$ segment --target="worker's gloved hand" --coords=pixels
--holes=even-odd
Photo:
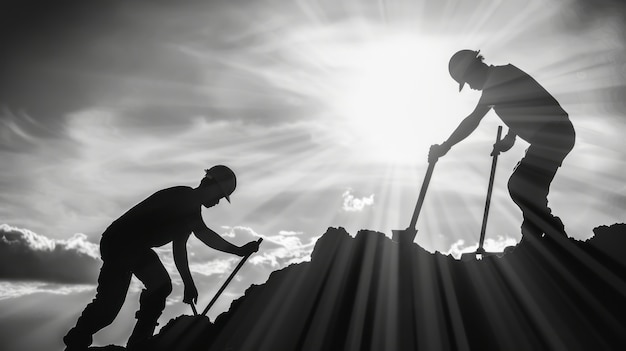
[[[441,144],[435,144],[431,146],[429,151],[428,158],[428,162],[431,163],[436,162],[439,158],[443,156],[450,150],[450,146],[445,142]]]
[[[259,242],[257,241],[252,241],[239,248],[241,249],[240,250],[239,256],[243,256],[250,255],[253,253],[258,251],[259,247]]]
[[[197,287],[196,289],[195,284],[186,284],[184,288],[184,293],[183,302],[187,304],[191,304],[194,303],[194,305],[197,301],[198,295]]]
[[[492,156],[497,156],[499,153],[508,151],[512,148],[515,142],[515,137],[509,137],[509,134],[502,139],[495,143],[494,142],[493,149],[491,155]]]

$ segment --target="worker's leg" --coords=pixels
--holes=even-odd
[[[549,207],[547,198],[549,191],[550,185],[561,162],[543,158],[542,147],[531,146],[528,150],[526,155],[518,165],[509,180],[508,186],[511,197],[521,210],[523,214],[522,235],[531,235],[539,237],[548,232],[556,232],[561,235],[565,235],[562,223],[558,217],[553,216]]]
[[[108,262],[105,260],[99,274],[97,292],[95,297],[86,307],[79,318],[75,327],[71,329],[63,339],[67,346],[67,350],[82,349],[86,349],[92,342],[92,335],[112,323],[123,305],[131,278],[131,273],[128,267],[118,262]]]
[[[141,255],[132,268],[134,274],[141,280],[145,287],[140,296],[140,308],[136,314],[137,322],[128,342],[129,347],[139,345],[153,335],[159,317],[164,309],[167,296],[171,293],[172,289],[171,281],[167,272],[155,252],[150,249],[141,254]]]
[[[544,127],[542,131],[536,134],[531,153],[529,161],[536,166],[541,174],[537,182],[542,189],[541,198],[545,198],[545,209],[548,211],[539,211],[540,216],[539,221],[544,233],[551,238],[559,236],[567,237],[563,223],[559,217],[552,215],[551,210],[547,205],[547,198],[550,187],[557,171],[561,166],[564,160],[574,147],[576,135],[572,125],[568,123],[562,124],[554,124]]]

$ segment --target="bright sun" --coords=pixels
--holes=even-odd
[[[446,116],[442,116],[441,107],[454,96],[449,95],[455,91],[447,73],[447,57],[436,57],[425,42],[402,38],[396,38],[364,43],[345,50],[340,56],[346,68],[337,78],[337,83],[341,88],[334,98],[335,108],[347,124],[348,129],[352,131],[357,146],[367,152],[369,156],[396,162],[404,162],[415,161],[417,148],[425,150],[430,144],[434,143],[451,131],[440,132],[440,128],[447,127]]]

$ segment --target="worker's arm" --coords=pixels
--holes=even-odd
[[[479,103],[471,114],[466,117],[453,132],[448,139],[441,144],[436,144],[431,146],[429,154],[429,162],[435,161],[440,157],[445,155],[451,148],[451,147],[468,137],[477,127],[482,119],[492,107],[483,103]]]
[[[200,222],[195,225],[193,232],[198,239],[211,248],[224,252],[234,254],[240,256],[245,256],[258,251],[259,245],[255,240],[240,247],[233,244],[225,240],[218,234],[204,225],[204,223]]]
[[[184,236],[183,238],[178,238],[173,241],[173,255],[175,264],[184,283],[184,293],[183,302],[189,304],[197,302],[198,292],[190,272],[188,261],[186,245],[187,244],[188,236]]]

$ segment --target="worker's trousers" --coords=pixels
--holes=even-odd
[[[531,235],[541,237],[544,233],[548,234],[565,235],[564,227],[560,219],[552,214],[551,210],[548,206],[548,201],[547,197],[553,180],[559,167],[574,145],[575,139],[575,133],[571,125],[548,126],[535,138],[528,149],[525,156],[518,164],[508,182],[508,186],[511,197],[521,210],[523,215],[522,230],[523,235]]]
[[[74,343],[87,346],[91,344],[93,334],[112,323],[124,303],[131,279],[132,273],[146,286],[140,297],[140,308],[136,315],[137,319],[156,324],[158,318],[164,309],[167,296],[171,293],[172,289],[171,281],[167,272],[154,251],[150,249],[133,250],[117,247],[120,245],[114,245],[104,238],[100,242],[101,255],[103,262],[99,275],[96,296],[85,308],[76,325],[65,338],[66,344]]]

